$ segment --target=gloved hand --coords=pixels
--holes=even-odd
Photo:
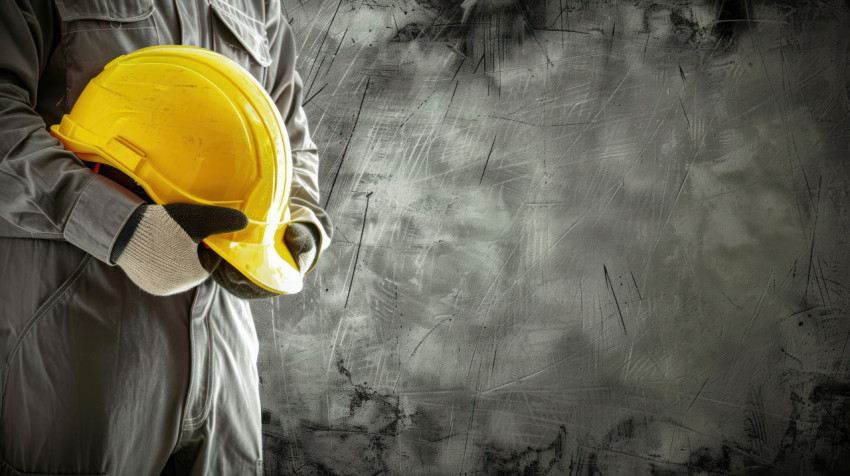
[[[204,257],[205,267],[213,266],[212,277],[220,285],[232,294],[243,299],[254,299],[272,297],[277,294],[258,286],[227,262],[215,255],[215,258]],[[320,239],[319,231],[313,224],[297,222],[288,225],[284,235],[284,242],[295,259],[302,276],[310,269],[316,257],[318,244]],[[219,262],[214,263],[216,257]]]
[[[161,205],[143,204],[136,210],[122,229],[117,238],[110,257],[111,261],[121,267],[132,281],[145,291],[155,295],[171,295],[187,290],[203,282],[210,275],[199,260],[198,243],[210,235],[237,231],[246,228],[249,219],[240,211],[223,207],[188,204]]]

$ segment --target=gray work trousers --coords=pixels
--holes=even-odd
[[[156,297],[140,291],[118,267],[109,266],[64,241],[0,238],[0,355],[3,361],[0,395],[0,474],[133,474],[213,474],[232,475],[261,473],[261,414],[256,364],[258,345],[250,310],[245,302],[233,297],[209,280],[193,290],[170,297]]]

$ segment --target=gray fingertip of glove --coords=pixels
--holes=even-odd
[[[208,270],[215,268],[215,258],[209,256],[199,257],[198,243],[204,238],[213,234],[237,231],[248,225],[247,217],[239,211],[222,207],[185,204],[171,204],[166,206],[154,205],[142,205],[135,211],[119,234],[110,257],[113,262],[123,269],[130,279],[143,290],[154,295],[164,296],[186,291],[203,282],[210,274]]]
[[[317,248],[320,238],[319,230],[312,224],[300,222],[296,222],[288,225],[284,235],[284,241],[291,254],[295,258],[302,276],[312,267],[317,256]]]
[[[267,298],[277,296],[277,293],[269,291],[259,286],[246,277],[228,262],[222,259],[220,263],[211,273],[212,278],[223,288],[233,295],[242,299],[250,299],[248,300]]]

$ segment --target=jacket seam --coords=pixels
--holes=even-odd
[[[59,240],[63,241],[67,241],[62,233],[56,233],[36,232],[31,233],[32,238],[38,239]]]
[[[82,20],[98,20],[103,21],[126,22],[130,22],[143,20],[152,16],[154,11],[152,8],[150,11],[130,17],[120,17],[101,15],[100,16],[83,14],[72,16],[62,17],[60,16],[62,22],[68,22]]]
[[[110,31],[116,29],[110,28],[91,28],[85,29],[75,30],[66,34],[71,35],[78,33],[94,31]],[[126,28],[122,27],[121,26],[120,31],[145,30],[156,29],[156,26],[146,26],[142,27],[130,27]],[[115,20],[108,20],[111,21],[117,21]]]
[[[8,357],[5,362],[2,374],[2,393],[0,393],[0,419],[1,421],[5,413],[5,396],[7,392],[8,379],[12,361],[16,356],[25,339],[45,314],[55,306],[76,283],[82,275],[94,256],[87,253],[78,266],[66,280],[47,299],[36,311],[24,327],[22,334],[17,338]]]
[[[97,20],[104,21],[127,22],[131,22],[143,20],[152,16],[155,10],[152,0],[149,6],[146,10],[131,16],[125,15],[93,12],[80,13],[79,12],[63,15],[63,8],[57,8],[61,22],[68,22],[82,20]],[[63,7],[66,2],[62,2]]]
[[[108,473],[98,472],[62,472],[58,473],[52,472],[48,473],[44,472],[24,472],[17,469],[0,456],[0,468],[5,467],[9,469],[17,476],[83,476],[104,476]]]
[[[206,389],[204,399],[204,406],[201,413],[184,421],[183,426],[189,430],[193,430],[203,425],[209,415],[212,384],[214,375],[213,360],[213,348],[212,337],[211,318],[209,312],[205,312],[204,318],[207,330],[207,367],[206,372],[207,376]],[[216,285],[213,289],[214,294],[220,291]]]
[[[184,403],[182,407],[180,423],[180,428],[177,440],[171,453],[176,452],[182,444],[184,439],[186,429],[184,427],[185,416],[190,410],[191,395],[194,387],[194,376],[195,378],[193,349],[194,347],[194,332],[192,324],[192,316],[198,303],[198,298],[200,294],[200,287],[194,288],[194,295],[190,311],[188,326],[190,350],[189,351],[190,358],[189,373],[189,383]]]
[[[91,254],[86,255],[71,275],[37,310],[25,326],[22,334],[16,341],[9,356],[6,361],[7,366],[11,363],[23,341],[32,329],[43,316],[48,311],[60,300],[77,281],[80,278],[93,257]]]

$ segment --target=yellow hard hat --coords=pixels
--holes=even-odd
[[[302,279],[296,263],[284,243],[283,236],[289,217],[288,202],[292,168],[288,135],[276,106],[260,84],[238,64],[219,54],[202,48],[187,46],[153,46],[114,59],[86,87],[72,109],[51,131],[66,147],[84,160],[111,165],[134,179],[157,204],[184,203],[224,206],[242,211],[249,219],[248,228],[238,232],[211,236],[203,242],[260,287],[276,293],[293,293],[301,290]]]

